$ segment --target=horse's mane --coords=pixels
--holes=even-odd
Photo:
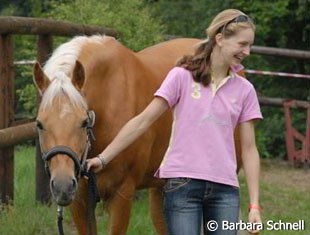
[[[50,84],[48,88],[44,93],[41,104],[41,108],[45,109],[51,106],[53,101],[55,97],[57,97],[61,94],[65,94],[75,106],[87,108],[87,104],[82,96],[76,89],[73,85],[70,80],[75,63],[78,58],[83,46],[87,43],[101,43],[105,40],[105,36],[97,35],[89,37],[85,36],[79,36],[75,37],[71,40],[61,45],[57,48],[49,59],[46,63],[44,67],[44,72],[50,80]]]

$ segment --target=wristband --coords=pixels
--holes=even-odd
[[[102,165],[102,169],[103,167],[104,169],[107,164],[106,160],[103,158],[99,156],[98,157]]]
[[[249,204],[248,210],[250,211],[252,209],[258,209],[256,210],[262,211],[262,207],[258,205],[254,204]]]

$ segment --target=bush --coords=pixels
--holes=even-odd
[[[102,26],[111,28],[115,30],[119,33],[119,40],[128,47],[136,51],[139,50],[163,40],[162,35],[164,29],[162,25],[151,16],[149,7],[144,4],[142,0],[133,0],[129,1],[125,0],[105,0],[101,1],[91,0],[77,0],[67,3],[59,4],[59,2],[55,1],[51,3],[51,10],[45,15],[52,19],[63,20],[77,23]],[[73,12],[72,9],[76,9]]]

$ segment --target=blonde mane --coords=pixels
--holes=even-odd
[[[78,36],[72,39],[72,40],[61,45],[56,49],[50,58],[46,63],[44,67],[44,72],[50,80],[50,84],[48,88],[44,93],[41,104],[40,108],[45,109],[51,106],[54,99],[61,94],[65,94],[69,99],[73,105],[87,109],[87,103],[83,97],[73,85],[71,81],[71,77],[74,66],[78,58],[83,46],[87,43],[102,43],[106,36],[95,35],[97,36],[86,37],[88,36]]]

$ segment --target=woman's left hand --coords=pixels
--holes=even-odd
[[[262,223],[260,209],[252,208],[251,208],[249,212],[248,218],[250,223],[252,223],[253,227],[253,230],[249,231],[249,233],[254,234],[259,234],[260,230],[258,229],[262,226],[259,225]]]

